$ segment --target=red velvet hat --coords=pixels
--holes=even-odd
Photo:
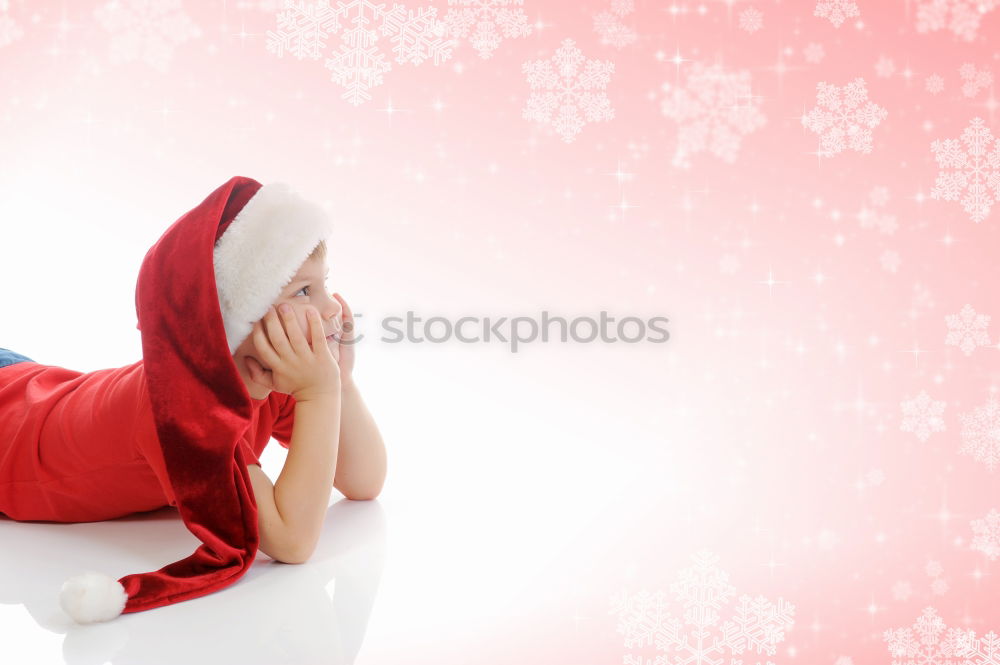
[[[320,206],[306,200],[284,183],[264,184],[236,175],[170,226],[145,256],[137,278],[136,303],[146,379],[159,440],[178,510],[187,528],[203,543],[192,555],[151,572],[130,574],[118,579],[93,571],[67,579],[60,592],[60,605],[78,624],[110,620],[124,613],[141,611],[210,594],[235,582],[249,569],[259,546],[257,510],[242,448],[238,444],[251,421],[253,404],[231,356],[315,248],[332,233],[332,222]]]

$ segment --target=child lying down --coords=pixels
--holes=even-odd
[[[258,548],[275,560],[290,563],[306,562],[316,546],[333,486],[351,500],[374,499],[380,492],[387,472],[383,439],[354,382],[354,319],[344,298],[326,291],[326,243],[332,224],[324,210],[281,183],[264,184],[236,175],[170,226],[145,255],[137,280],[136,303],[143,359],[128,366],[85,373],[41,363],[8,349],[0,349],[0,514],[18,521],[83,522],[106,520],[169,506],[176,507],[187,528],[203,543],[192,555],[154,571],[116,578],[90,571],[67,580],[60,592],[60,605],[78,623],[88,623],[208,595],[238,580],[252,564]],[[290,451],[275,484],[260,469],[259,456],[272,436]]]

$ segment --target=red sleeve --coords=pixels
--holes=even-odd
[[[277,440],[283,447],[288,448],[290,443],[294,426],[294,408],[296,400],[290,395],[279,393],[271,393],[278,396],[275,399],[276,414],[272,429],[272,437]]]

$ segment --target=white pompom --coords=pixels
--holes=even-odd
[[[110,620],[121,614],[128,599],[127,593],[118,580],[102,573],[94,572],[88,572],[69,578],[62,586],[59,599],[62,609],[78,623],[85,624]]]

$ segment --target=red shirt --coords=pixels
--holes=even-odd
[[[0,512],[16,520],[68,522],[101,521],[176,504],[167,476],[146,385],[142,360],[127,366],[84,373],[56,366],[24,362],[0,368]],[[250,424],[240,441],[246,458],[259,466],[259,456],[272,436],[287,449],[293,432],[294,398],[272,391],[264,400],[255,400]]]

